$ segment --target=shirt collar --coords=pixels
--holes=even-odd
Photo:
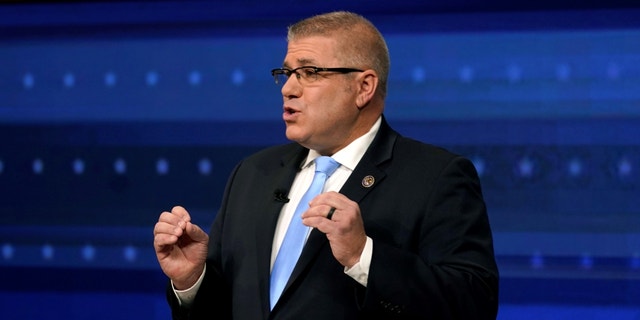
[[[348,169],[353,171],[360,160],[375,137],[381,125],[381,118],[380,116],[368,132],[355,140],[345,147],[334,154],[332,158]],[[303,163],[302,168],[305,168],[311,164],[320,154],[314,150],[310,150],[306,159]]]

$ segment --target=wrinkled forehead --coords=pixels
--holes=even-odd
[[[339,60],[339,51],[337,46],[338,42],[334,38],[322,36],[310,36],[308,37],[302,37],[291,40],[288,43],[287,52],[284,61],[284,66],[292,68],[308,65],[309,66],[318,66],[325,67],[337,63]]]

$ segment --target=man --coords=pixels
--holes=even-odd
[[[494,257],[491,231],[476,171],[470,161],[441,149],[403,137],[390,128],[383,115],[389,64],[388,49],[379,31],[365,18],[349,12],[333,12],[303,20],[289,28],[287,53],[282,68],[271,71],[281,86],[286,137],[296,143],[268,148],[243,160],[231,173],[221,205],[209,235],[190,221],[189,213],[182,206],[162,213],[154,230],[154,245],[161,268],[172,281],[167,294],[175,319],[495,319],[498,306],[498,273]],[[272,274],[281,259],[278,252],[287,245],[288,229],[299,225],[309,230],[302,242],[304,247],[292,271],[287,273],[280,293]],[[294,217],[296,208],[311,181],[318,156],[329,156],[340,164],[337,170],[327,178],[323,193],[312,199],[301,217]]]

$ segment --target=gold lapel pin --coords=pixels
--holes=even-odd
[[[374,183],[375,182],[375,178],[371,175],[366,175],[362,180],[362,186],[366,188],[367,188],[371,187]]]

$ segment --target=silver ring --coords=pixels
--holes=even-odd
[[[328,213],[326,218],[330,220],[331,220],[334,213],[336,209],[335,207],[331,207],[330,211]]]

